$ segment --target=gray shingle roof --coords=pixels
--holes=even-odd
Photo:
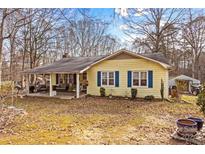
[[[99,56],[95,57],[78,57],[64,58],[51,64],[46,65],[34,68],[23,72],[25,73],[29,73],[33,74],[38,73],[55,73],[75,73],[79,72],[84,69],[88,66],[97,61],[107,56]]]
[[[151,53],[149,54],[141,54],[144,56],[151,59],[164,63],[170,65],[169,59],[168,59],[161,53]]]
[[[24,73],[36,74],[57,73],[78,73],[83,70],[90,66],[90,65],[111,55],[107,55],[108,56],[85,57],[78,57],[64,58],[51,64],[49,64],[32,69],[24,71]],[[152,59],[165,64],[169,65],[169,61],[165,58],[163,54],[155,53],[153,54],[141,54],[141,55],[150,59]],[[138,55],[140,55],[139,53]]]

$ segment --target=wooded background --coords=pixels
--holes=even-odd
[[[5,9],[0,9],[0,82],[10,80],[20,81],[22,78],[20,72],[26,69],[32,68],[58,60],[66,53],[70,56],[93,56],[109,54],[119,49],[124,48],[131,50],[138,53],[163,53],[170,61],[173,66],[173,70],[169,73],[172,76],[183,74],[194,77],[204,82],[205,78],[205,22],[204,9],[113,9],[113,20],[109,21],[103,20],[91,14],[90,9]],[[128,39],[127,41],[122,41],[118,35],[109,33],[109,26],[117,20],[121,20],[123,24],[121,30]]]

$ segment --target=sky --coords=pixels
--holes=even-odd
[[[90,11],[91,15],[92,15],[99,19],[111,22],[111,25],[109,26],[108,33],[112,34],[113,35],[120,39],[122,43],[129,44],[132,39],[125,34],[123,33],[123,29],[127,28],[124,26],[127,26],[123,23],[122,16],[125,17],[127,16],[127,9],[123,8],[118,9],[114,8],[91,8]],[[133,16],[135,16],[135,19],[140,17],[142,15],[139,13],[137,13]],[[167,20],[166,16],[163,16],[166,18],[164,22],[162,19],[161,23],[163,26]],[[199,9],[195,8],[197,9],[192,9],[197,12],[197,11],[201,11],[201,9]],[[139,11],[144,9],[142,9],[142,8],[138,8]],[[144,36],[139,36],[142,37]]]
[[[126,36],[123,32],[121,26],[122,28],[123,22],[121,17],[117,15],[116,10],[113,8],[94,8],[90,9],[91,16],[92,15],[98,19],[99,19],[110,22],[111,23],[108,29],[108,33],[109,33],[119,38],[122,42],[126,41],[127,37]]]

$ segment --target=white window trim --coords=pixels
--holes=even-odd
[[[101,71],[101,86],[104,87],[115,87],[115,71],[106,71]],[[109,85],[109,73],[112,72],[114,73],[114,85]],[[102,73],[104,72],[105,73],[106,72],[107,76],[107,85],[103,85],[102,82]]]
[[[136,87],[141,88],[139,87],[144,88],[148,88],[148,71],[138,70],[133,70],[132,73],[132,79],[131,84],[132,82],[132,87]],[[133,83],[133,72],[139,72],[139,86],[134,86]],[[146,72],[147,76],[147,82],[146,86],[141,86],[141,72]]]

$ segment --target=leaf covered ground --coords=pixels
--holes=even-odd
[[[17,100],[13,105],[19,108],[25,109],[28,114],[26,116],[17,118],[14,123],[10,124],[4,131],[0,133],[0,144],[184,144],[186,143],[176,141],[171,139],[170,136],[176,128],[175,123],[178,118],[184,118],[190,115],[203,117],[195,103],[172,103],[159,101],[149,102],[136,100],[134,101],[130,100],[101,98],[90,97],[76,100],[66,100],[31,97],[25,97],[25,98]],[[11,105],[8,102],[7,105]]]

